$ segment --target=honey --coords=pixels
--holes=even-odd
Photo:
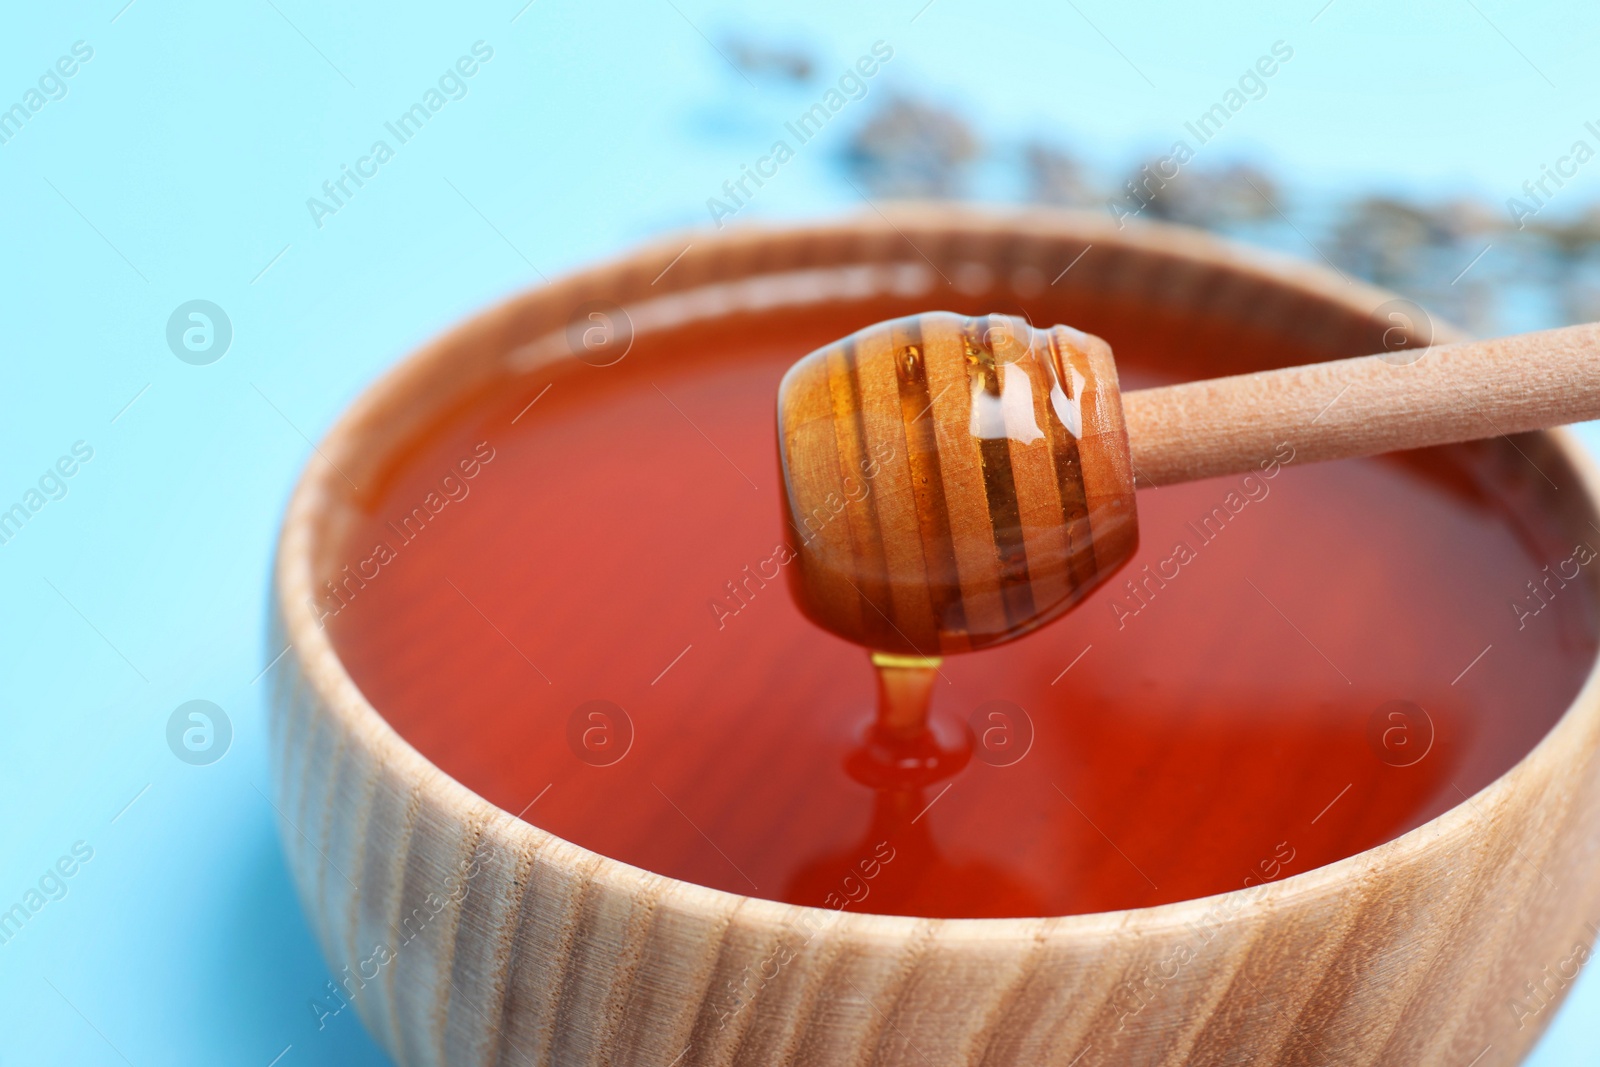
[[[810,624],[789,597],[793,535],[781,519],[773,419],[775,386],[793,360],[835,337],[911,309],[885,300],[640,332],[625,360],[605,368],[571,362],[500,381],[446,413],[365,486],[318,610],[355,682],[393,727],[443,771],[505,810],[579,845],[660,874],[738,893],[829,908],[935,917],[1038,916],[1132,908],[1212,894],[1308,871],[1392,839],[1462,802],[1527,754],[1571,702],[1596,654],[1599,613],[1586,583],[1532,597],[1578,547],[1549,515],[1544,475],[1502,441],[1325,465],[1296,464],[1286,449],[1273,472],[1140,493],[1140,554],[1065,618],[1005,646],[922,661],[880,659],[885,696],[867,653]],[[1126,390],[1187,374],[1227,374],[1252,357],[1243,341],[1202,368],[1177,365],[1157,317],[1108,309],[1099,323],[1039,308],[1034,319],[1077,321],[1113,343]]]

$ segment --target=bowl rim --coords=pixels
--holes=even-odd
[[[1006,209],[934,202],[906,202],[855,214],[782,223],[744,223],[719,231],[693,230],[626,247],[620,253],[494,302],[423,344],[364,387],[311,452],[287,504],[273,566],[271,611],[306,684],[347,739],[368,746],[374,766],[387,766],[431,801],[515,852],[553,862],[625,896],[664,895],[663,904],[714,916],[737,911],[741,919],[791,928],[804,918],[859,943],[898,942],[918,931],[936,931],[944,942],[1029,942],[1041,936],[1087,943],[1134,925],[1143,933],[1190,927],[1223,908],[1233,920],[1360,886],[1369,872],[1456,848],[1469,849],[1471,836],[1514,796],[1590,754],[1577,740],[1600,733],[1600,654],[1596,657],[1577,692],[1548,732],[1504,773],[1434,818],[1390,840],[1327,864],[1253,886],[1144,907],[1054,916],[995,918],[934,918],[845,911],[789,903],[712,888],[640,868],[578,845],[507,812],[444,772],[397,732],[360,691],[310,607],[316,584],[312,559],[331,512],[323,501],[343,494],[336,458],[349,455],[378,412],[416,392],[427,369],[526,304],[560,296],[562,289],[680,255],[687,237],[704,248],[827,236],[905,238],[907,230],[950,235],[1027,236],[1082,239],[1253,277],[1276,288],[1364,314],[1395,295],[1294,257],[1241,245],[1189,227],[1145,220],[1120,225],[1095,213],[1041,208]],[[1576,477],[1591,518],[1600,510],[1600,466],[1565,427],[1539,432]],[[1435,341],[1447,343],[1466,338],[1460,331],[1435,320]]]

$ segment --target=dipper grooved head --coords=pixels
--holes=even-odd
[[[1021,318],[932,312],[877,324],[805,356],[786,373],[778,393],[779,439],[788,516],[800,555],[790,583],[807,617],[842,637],[880,651],[935,656],[986,647],[1024,634],[1068,611],[1131,557],[1137,546],[1134,482],[1114,363],[1105,341],[1060,325],[1040,331]]]

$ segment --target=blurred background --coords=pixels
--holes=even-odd
[[[351,1012],[319,1022],[309,1003],[331,977],[303,919],[280,854],[266,754],[264,698],[276,654],[265,633],[268,570],[282,506],[315,441],[367,383],[420,342],[498,298],[668,231],[866,211],[897,196],[1054,205],[1193,224],[1375,281],[1484,336],[1600,318],[1600,73],[1592,58],[1600,10],[1571,3],[1464,0],[1183,3],[814,2],[747,9],[699,0],[467,0],[443,10],[405,3],[110,1],[8,6],[0,46],[0,436],[0,507],[27,504],[26,523],[0,530],[0,910],[24,901],[31,918],[0,942],[0,1064],[374,1064],[386,1062]],[[1530,1063],[1543,1067],[1593,1064],[1600,1041],[1600,978],[1586,970]],[[199,699],[215,729],[198,756],[168,729],[178,708]],[[833,90],[845,102],[804,144],[786,127]],[[734,184],[782,138],[794,151],[763,184]],[[388,129],[431,89],[441,101],[422,128]],[[891,54],[870,79],[839,80],[873,46]],[[64,455],[75,469],[27,497]]]

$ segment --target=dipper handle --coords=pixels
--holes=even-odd
[[[1121,397],[1137,485],[1144,488],[1250,471],[1285,441],[1293,445],[1296,463],[1348,458],[1516,433],[1600,417],[1600,324],[1586,324],[1501,338],[1414,349],[1130,392]]]

